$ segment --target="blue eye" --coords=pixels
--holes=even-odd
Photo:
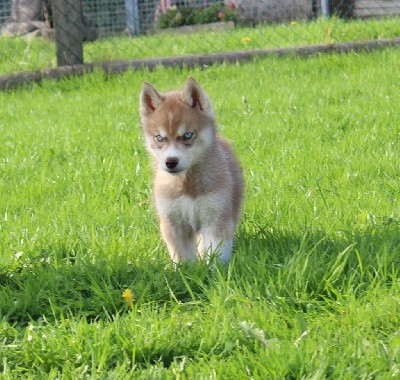
[[[156,135],[155,137],[156,141],[160,143],[166,141],[166,138],[161,136],[162,135]]]
[[[186,141],[192,139],[194,134],[190,132],[186,132],[183,136],[183,140]]]

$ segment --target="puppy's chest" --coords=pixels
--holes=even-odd
[[[186,195],[182,195],[176,198],[172,199],[161,197],[156,197],[156,204],[160,217],[166,218],[171,222],[184,225],[189,225],[193,230],[197,231],[205,224],[209,224],[214,220],[221,209],[223,201],[219,194],[209,194],[193,198]]]

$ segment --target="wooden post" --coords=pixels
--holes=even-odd
[[[52,0],[53,18],[55,33],[57,66],[67,66],[77,64],[83,64],[83,24],[81,0]]]

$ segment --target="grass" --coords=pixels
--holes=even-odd
[[[343,55],[322,55],[306,59],[292,57],[258,60],[245,64],[212,66],[204,70],[157,69],[104,78],[101,72],[58,82],[49,81],[0,94],[0,127],[2,138],[0,157],[0,367],[1,379],[28,378],[185,378],[385,379],[398,377],[400,372],[400,217],[399,213],[400,119],[398,86],[400,51],[394,48],[377,52]],[[138,96],[142,81],[149,81],[161,90],[173,89],[190,75],[194,76],[210,94],[218,117],[220,130],[232,141],[243,166],[246,180],[246,198],[242,221],[238,229],[234,257],[230,265],[210,270],[205,264],[183,265],[174,271],[160,237],[150,195],[151,172],[139,125]],[[126,288],[132,291],[135,299],[129,306],[121,295]]]
[[[133,38],[127,37],[114,37],[106,38],[84,44],[84,62],[92,62],[114,60],[126,60],[167,56],[173,56],[266,48],[295,46],[311,44],[329,44],[341,42],[400,37],[400,25],[398,16],[385,19],[375,20],[358,20],[346,21],[336,18],[326,19],[322,18],[309,22],[296,22],[273,25],[260,25],[254,28],[245,28],[239,27],[233,30],[218,32],[209,31],[187,35],[175,33],[169,34],[157,34]],[[55,49],[55,43],[39,38],[28,40],[18,38],[2,37],[0,41],[0,74],[40,69],[56,66]]]

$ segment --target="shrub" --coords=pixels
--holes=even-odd
[[[182,26],[186,25],[203,24],[212,23],[222,21],[232,21],[236,23],[238,20],[238,15],[234,8],[220,4],[214,4],[210,6],[202,8],[182,7],[177,7],[175,6],[168,9],[167,12],[161,15],[158,20],[158,28],[162,29]]]
[[[163,14],[159,17],[158,22],[158,27],[161,29],[177,27],[187,25],[192,25],[196,22],[194,21],[195,15],[195,9],[191,7],[179,7],[179,8],[175,6],[170,8]]]

